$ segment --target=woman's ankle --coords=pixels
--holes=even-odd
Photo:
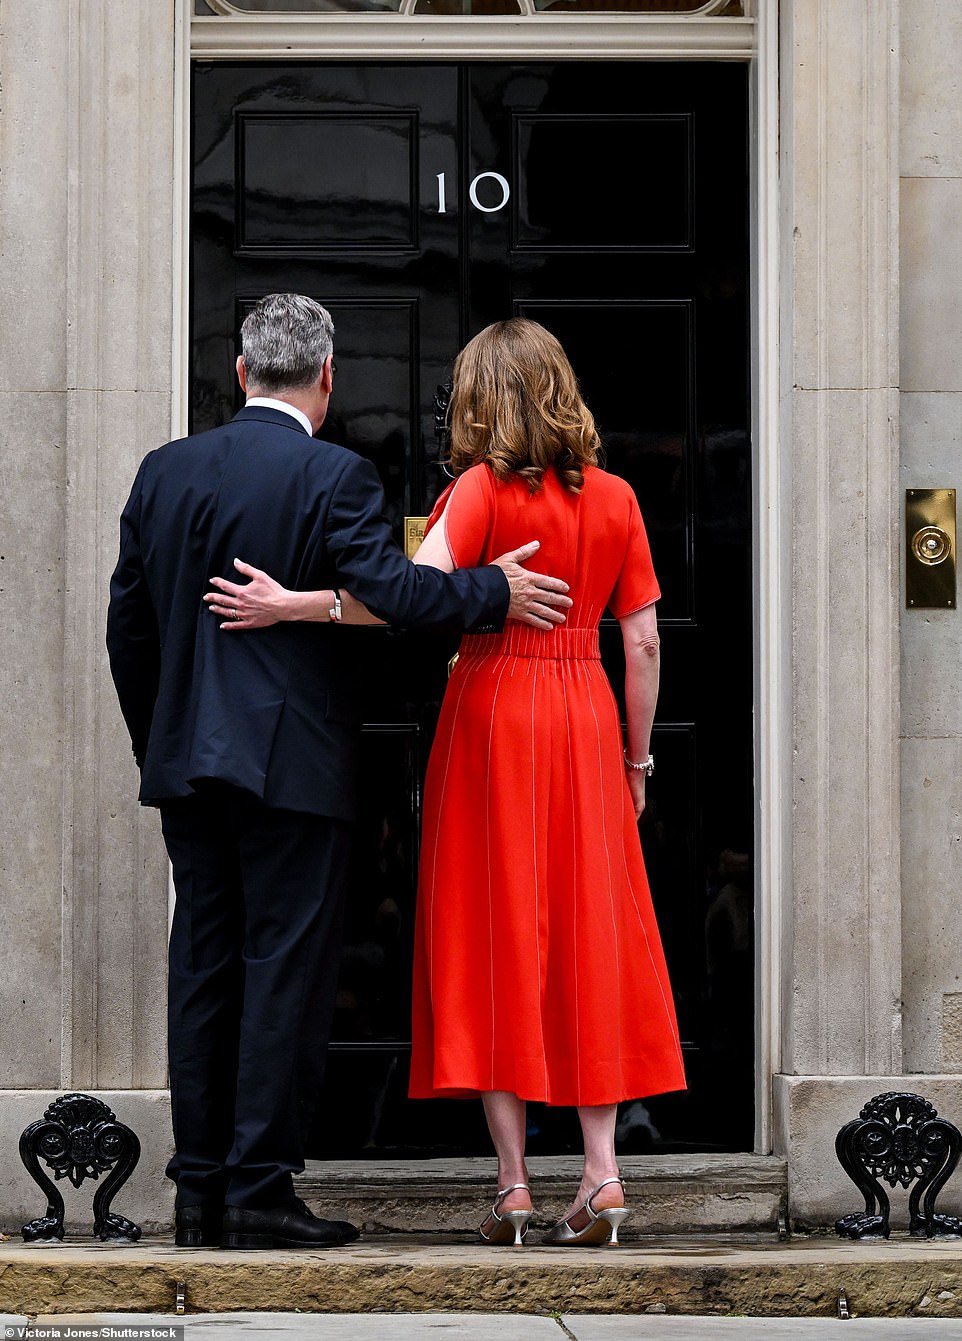
[[[510,1210],[519,1209],[527,1209],[531,1203],[528,1187],[528,1177],[527,1170],[523,1168],[512,1170],[499,1170],[498,1189],[499,1193],[508,1189],[513,1189],[500,1198],[501,1208]]]
[[[595,1206],[600,1205],[604,1207],[621,1205],[624,1199],[624,1193],[618,1168],[614,1167],[600,1169],[584,1170],[579,1191],[581,1195],[585,1199],[593,1194],[592,1201]]]

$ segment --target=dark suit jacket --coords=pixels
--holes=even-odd
[[[258,632],[223,632],[202,601],[211,574],[236,578],[231,562],[236,555],[262,568],[287,587],[306,591],[342,585],[389,623],[412,628],[454,621],[477,632],[501,629],[510,599],[506,579],[496,567],[447,574],[408,563],[394,541],[383,511],[383,493],[373,465],[348,450],[310,437],[290,415],[265,407],[250,407],[220,429],[167,444],[143,460],[121,519],[120,557],[111,582],[107,640],[111,670],[142,776],[140,799],[145,805],[190,794],[199,781],[215,778],[248,790],[270,805],[349,819],[353,815],[358,724],[343,636],[351,631],[325,623],[283,623]]]

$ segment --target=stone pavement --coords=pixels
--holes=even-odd
[[[631,1319],[634,1326],[674,1326],[671,1315],[768,1318],[812,1318],[825,1328],[836,1316],[842,1291],[855,1318],[962,1319],[962,1246],[958,1240],[912,1240],[902,1231],[887,1242],[860,1243],[819,1236],[791,1239],[726,1237],[637,1240],[619,1249],[496,1248],[434,1236],[385,1236],[322,1252],[241,1252],[175,1249],[170,1239],[145,1239],[133,1246],[107,1245],[76,1240],[49,1245],[0,1242],[0,1311],[33,1316],[115,1313],[170,1314],[181,1292],[188,1315],[269,1314],[342,1315],[325,1322],[335,1339],[346,1315],[371,1315],[363,1325],[382,1330],[373,1334],[406,1341],[400,1317],[421,1314],[403,1326],[424,1326],[424,1315],[445,1315],[435,1328],[443,1331],[452,1315],[497,1314],[498,1341],[507,1327],[558,1317],[606,1314]],[[934,1327],[927,1335],[941,1339],[947,1332]]]
[[[184,1341],[335,1341],[518,1341],[962,1341],[962,1321],[933,1322],[927,1319],[803,1319],[691,1318],[672,1316],[561,1315],[553,1317],[489,1314],[405,1314],[349,1315],[276,1313],[268,1314],[237,1313],[186,1316],[133,1314],[55,1315],[33,1319],[36,1329],[110,1327],[121,1333],[127,1328],[184,1326]],[[3,1334],[15,1341],[27,1318],[0,1318]]]

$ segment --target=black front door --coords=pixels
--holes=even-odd
[[[266,291],[297,290],[322,300],[335,318],[337,378],[324,435],[370,457],[379,469],[400,541],[408,518],[423,517],[446,482],[435,422],[435,396],[464,340],[491,321],[517,313],[547,325],[565,345],[599,425],[609,469],[629,479],[639,495],[661,584],[663,679],[653,745],[657,763],[642,835],[685,1046],[690,1091],[622,1108],[621,1149],[749,1147],[753,1125],[751,585],[749,553],[747,71],[742,65],[565,62],[521,64],[203,64],[194,73],[192,428],[200,430],[229,417],[238,403],[233,371],[239,324],[250,304]],[[410,967],[421,781],[452,647],[444,637],[350,630],[359,647],[366,702],[364,788],[325,1114],[313,1138],[316,1156],[480,1153],[488,1150],[478,1103],[406,1101]],[[558,1153],[578,1144],[571,1113],[532,1108],[531,1152]],[[604,659],[619,697],[623,672],[618,624],[608,619],[601,634]]]

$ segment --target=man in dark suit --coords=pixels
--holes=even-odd
[[[411,628],[455,620],[472,631],[495,631],[510,617],[546,627],[564,620],[565,584],[521,568],[533,545],[482,569],[443,573],[409,563],[392,540],[376,470],[349,450],[316,439],[332,389],[333,326],[326,310],[301,295],[268,295],[244,321],[238,376],[248,402],[228,425],[152,451],[141,464],[121,520],[120,556],[111,584],[107,639],[111,670],[141,773],[140,802],[158,806],[177,893],[169,953],[169,1061],[175,1152],[167,1171],[176,1184],[176,1242],[181,1246],[331,1246],[358,1236],[347,1222],[318,1219],[294,1195],[292,1174],[303,1169],[303,1142],[316,1103],[332,1017],[354,796],[358,729],[349,666],[331,623],[281,623],[256,635],[224,636],[202,602],[211,574],[229,574],[234,556],[252,557],[289,588],[322,590],[343,585],[386,622]]]

